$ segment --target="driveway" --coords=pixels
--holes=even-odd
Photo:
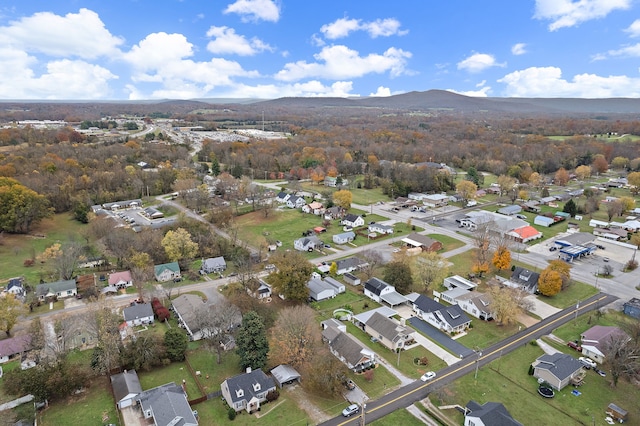
[[[459,343],[452,339],[444,333],[438,330],[419,318],[413,317],[408,319],[408,321],[412,326],[420,331],[439,344],[443,346],[453,354],[458,354],[460,358],[464,358],[474,354],[474,351]]]
[[[547,318],[560,311],[561,309],[552,306],[544,302],[534,295],[525,296],[525,300],[532,303],[532,309],[529,311],[543,319]]]

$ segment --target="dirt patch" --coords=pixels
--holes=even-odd
[[[313,404],[308,398],[305,391],[298,385],[292,385],[283,390],[288,393],[292,400],[296,402],[300,409],[304,410],[310,418],[314,424],[319,424],[332,418],[333,417],[325,413],[318,407]]]
[[[517,317],[517,321],[522,324],[527,328],[532,326],[538,323],[540,320],[537,319],[525,314],[521,314]]]

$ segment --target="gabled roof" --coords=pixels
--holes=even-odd
[[[136,370],[126,370],[122,373],[116,374],[110,377],[112,387],[116,402],[120,401],[127,396],[131,394],[139,394],[143,392],[141,386]]]
[[[36,294],[39,296],[44,296],[50,293],[56,293],[71,290],[77,289],[75,280],[64,280],[50,283],[46,283],[40,284],[36,286]]]
[[[402,240],[402,241],[413,246],[419,246],[430,247],[434,244],[439,242],[427,236],[416,233],[412,233]]]
[[[398,314],[398,312],[386,306],[382,306],[377,308],[367,311],[361,313],[354,316],[353,320],[360,323],[366,323],[369,319],[374,313],[378,313],[389,318],[393,316]]]
[[[172,301],[173,308],[187,325],[191,331],[193,333],[197,332],[196,322],[197,314],[200,310],[206,307],[202,298],[193,294],[183,294]]]
[[[313,278],[307,282],[307,286],[309,289],[310,297],[315,300],[318,300],[319,294],[326,291],[330,291],[334,295],[337,293],[336,289],[331,285],[318,278]]]
[[[512,232],[516,234],[521,238],[524,240],[525,239],[531,238],[537,236],[541,233],[536,229],[532,226],[528,225],[520,228],[514,229]]]
[[[299,380],[301,376],[294,368],[286,364],[281,364],[270,371],[275,380],[281,385],[284,383],[289,382],[295,380]]]
[[[323,331],[323,335],[329,342],[332,349],[345,359],[347,363],[354,367],[358,365],[364,356],[363,351],[369,351],[358,342],[347,334],[340,331],[332,327],[329,327]],[[331,335],[333,337],[327,337]]]
[[[244,400],[249,401],[259,393],[262,393],[271,388],[275,388],[275,383],[273,378],[268,377],[260,368],[252,371],[234,376],[225,381],[229,390],[229,393],[233,403],[239,402]]]
[[[336,261],[337,269],[340,270],[351,268],[357,268],[366,265],[366,262],[356,257],[348,257],[350,258],[343,259]]]
[[[442,321],[445,322],[454,328],[471,321],[471,320],[462,309],[459,305],[445,306],[421,294],[413,303],[422,311],[428,313],[432,313]]]
[[[525,286],[528,288],[535,288],[538,282],[540,274],[521,267],[516,267],[512,273],[510,279],[511,282],[517,283]]]
[[[365,289],[379,296],[383,290],[389,287],[394,287],[382,280],[375,277],[373,277],[365,282]]]
[[[350,222],[355,222],[356,220],[360,218],[360,216],[358,215],[353,214],[349,213],[350,214],[345,215],[343,219],[343,221]]]
[[[188,402],[183,389],[173,382],[142,392],[136,399],[141,405],[143,412],[151,409],[154,421],[156,425],[177,426],[197,426],[198,423]]]
[[[154,272],[155,276],[157,276],[161,274],[166,270],[168,270],[174,273],[180,273],[180,268],[178,262],[172,262],[163,264],[155,265],[154,268]]]
[[[580,361],[570,355],[562,353],[556,353],[552,355],[545,354],[537,358],[535,368],[540,369],[548,370],[553,376],[562,381],[570,377],[583,367]]]
[[[145,303],[136,303],[131,306],[125,308],[123,311],[124,321],[132,321],[136,319],[146,318],[153,317],[153,310],[151,304]]]
[[[481,420],[484,425],[498,426],[522,426],[522,424],[511,417],[510,413],[502,403],[494,402],[488,402],[482,405],[472,400],[466,406],[467,410],[466,417],[470,416],[481,419]]]
[[[402,336],[406,336],[412,334],[413,330],[394,321],[387,317],[376,312],[364,323],[373,330],[381,335],[388,340],[394,342],[398,340]]]
[[[219,256],[219,257],[212,258],[208,258],[203,261],[203,267],[205,267],[208,269],[214,269],[222,267],[226,268],[226,262],[223,256]]]
[[[355,237],[355,233],[352,231],[348,231],[338,234],[334,235],[333,239],[350,239],[348,238],[354,239]]]
[[[116,272],[109,274],[109,276],[108,281],[109,285],[114,285],[120,282],[131,282],[132,280],[131,272],[127,270],[128,271],[125,271]]]
[[[604,353],[607,345],[611,339],[619,337],[628,339],[629,337],[626,333],[619,328],[614,326],[607,326],[595,325],[581,334],[581,339],[584,344],[596,347],[600,352]]]
[[[0,357],[8,356],[7,357],[27,351],[31,348],[31,335],[20,335],[9,338],[0,341]]]

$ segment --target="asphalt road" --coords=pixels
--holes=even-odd
[[[590,298],[581,302],[577,311],[575,306],[566,309],[498,343],[487,348],[482,348],[475,353],[479,356],[468,357],[456,363],[437,372],[437,377],[431,381],[426,383],[419,380],[396,390],[375,401],[366,401],[365,418],[367,422],[376,420],[398,409],[407,407],[427,397],[429,393],[450,383],[463,376],[472,372],[476,369],[476,361],[479,369],[491,362],[544,335],[548,334],[558,327],[574,319],[576,315],[580,315],[616,301],[616,296],[600,293]],[[359,416],[348,418],[339,416],[320,424],[324,426],[353,425],[359,424],[360,420]]]

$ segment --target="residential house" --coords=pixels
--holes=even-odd
[[[18,299],[22,300],[26,295],[26,291],[23,285],[23,278],[20,277],[16,278],[11,278],[8,283],[5,289],[6,292],[15,295]]]
[[[336,289],[331,285],[319,278],[313,278],[306,284],[309,289],[309,298],[314,301],[320,301],[328,299],[333,298],[337,295]]]
[[[481,405],[472,400],[465,406],[464,421],[464,426],[521,426],[523,424],[514,419],[503,404],[498,402],[487,402]]]
[[[117,290],[124,289],[133,286],[132,276],[130,271],[124,271],[116,272],[109,274],[108,281],[108,285],[113,287]]]
[[[414,340],[413,336],[414,330],[391,319],[381,314],[376,312],[369,319],[365,324],[365,332],[380,342],[384,346],[393,351],[405,348],[406,344]]]
[[[198,319],[198,313],[207,308],[202,298],[193,294],[182,294],[172,301],[172,308],[178,318],[179,325],[186,330],[191,340],[196,341],[202,339],[203,335],[203,330],[200,329],[200,325]]]
[[[294,240],[294,248],[299,251],[307,251],[311,252],[317,248],[322,247],[324,244],[319,238],[314,235],[304,237]]]
[[[144,209],[143,208],[142,213],[143,215],[150,219],[159,219],[164,217],[164,213],[157,209],[153,207],[148,207]]]
[[[326,176],[324,180],[324,185],[328,187],[348,186],[348,180],[346,179],[335,177],[330,176]]]
[[[531,271],[525,268],[521,267],[515,267],[513,271],[509,280],[503,282],[504,285],[514,288],[518,288],[532,294],[536,292],[538,287],[538,282],[540,275],[539,273]]]
[[[138,208],[142,206],[142,200],[139,199],[129,200],[117,202],[106,203],[101,206],[106,210],[116,211],[117,210],[129,208]]]
[[[271,297],[272,293],[272,287],[268,283],[261,279],[258,279],[256,285],[250,285],[247,287],[247,291],[251,296],[260,300],[265,299]]]
[[[181,273],[180,268],[178,262],[171,262],[154,266],[154,274],[156,281],[160,282],[164,282],[173,280],[175,281],[181,279]]]
[[[402,241],[407,247],[412,248],[420,248],[423,252],[430,251],[436,251],[441,250],[443,246],[442,243],[427,236],[416,233],[411,233],[410,235],[402,239]]]
[[[593,229],[593,234],[596,236],[616,241],[623,239],[627,239],[628,235],[628,230],[619,228],[613,228],[597,227]]]
[[[422,201],[427,195],[428,194],[420,193],[416,193],[412,192],[407,194],[408,199],[418,201]]]
[[[456,288],[466,289],[470,291],[474,290],[477,286],[477,284],[469,280],[457,275],[453,275],[444,279],[443,284],[446,288],[450,290]]]
[[[604,363],[607,349],[613,342],[620,340],[626,342],[631,338],[623,331],[619,328],[614,326],[607,326],[595,325],[581,334],[581,338],[582,354],[599,363]]]
[[[353,231],[347,231],[349,232],[344,232],[333,236],[332,239],[335,244],[346,244],[353,241],[355,239],[356,235]]]
[[[367,368],[376,364],[376,356],[374,352],[364,346],[354,338],[346,333],[341,331],[336,328],[329,326],[322,332],[323,340],[328,343],[330,351],[350,369],[355,372],[360,372]]]
[[[365,222],[364,221],[363,217],[358,215],[352,214],[346,214],[343,218],[341,222],[341,225],[350,226],[351,228],[355,228],[361,226],[363,226]]]
[[[540,215],[537,215],[534,220],[534,225],[536,225],[545,227],[549,227],[555,223],[555,222],[554,218]]]
[[[326,209],[324,215],[324,219],[327,220],[333,220],[340,219],[344,216],[345,212],[345,210],[341,207],[337,206],[333,206],[333,207]]]
[[[335,279],[331,277],[325,277],[324,279],[325,283],[331,286],[335,289],[337,295],[338,294],[345,293],[346,289],[344,284]]]
[[[342,275],[343,280],[349,284],[352,285],[356,286],[361,284],[361,279],[356,276],[348,272],[347,272]]]
[[[359,327],[364,331],[366,322],[376,313],[380,314],[388,318],[398,315],[398,311],[386,306],[380,306],[380,307],[368,310],[356,315],[352,315],[350,319],[352,323]]]
[[[57,297],[58,298],[63,298],[75,296],[77,294],[77,290],[76,281],[72,279],[73,280],[65,280],[48,283],[40,284],[36,286],[36,294],[39,300],[43,301],[49,298]]]
[[[271,370],[271,374],[274,379],[279,387],[281,388],[285,385],[291,384],[295,382],[301,383],[300,382],[301,375],[292,367],[286,364],[282,364]]]
[[[259,410],[261,403],[266,402],[266,397],[268,392],[276,390],[276,385],[274,379],[269,377],[260,369],[252,370],[249,368],[247,372],[227,379],[221,384],[222,395],[228,405],[237,412],[245,410],[249,413]]]
[[[371,233],[383,234],[385,235],[394,233],[394,227],[390,225],[385,225],[378,223],[372,223],[374,224],[369,224],[368,228],[368,232]]]
[[[324,330],[329,327],[333,327],[341,331],[346,333],[346,325],[339,320],[335,318],[330,318],[321,322],[321,326],[322,330]]]
[[[439,303],[434,300],[423,295],[419,295],[412,303],[412,308],[418,317],[440,330],[450,333],[457,333],[465,331],[471,322],[471,320],[465,313],[459,305],[445,306]]]
[[[124,308],[123,313],[124,319],[128,326],[133,327],[133,326],[146,325],[154,323],[154,315],[152,307],[150,303],[133,303],[131,306]]]
[[[494,319],[495,315],[492,304],[492,299],[489,294],[479,293],[475,291],[468,291],[455,299],[455,302],[467,313],[481,320],[489,321]]]
[[[589,223],[590,228],[591,227],[598,228],[607,228],[610,226],[609,222],[602,221],[593,219],[591,219]]]
[[[291,196],[291,194],[282,191],[277,194],[276,199],[277,202],[282,204],[286,203]]]
[[[350,258],[343,259],[336,261],[337,269],[337,274],[341,275],[355,271],[368,265],[367,262],[356,257],[348,257]]]
[[[31,335],[19,335],[0,340],[0,363],[5,363],[12,359],[14,356],[24,354],[22,353],[26,352],[31,349]]]
[[[322,204],[316,201],[313,202],[302,207],[302,210],[304,213],[318,215],[318,216],[323,214],[325,210]]]
[[[636,298],[631,298],[630,300],[624,303],[623,308],[623,312],[624,314],[637,319],[640,319],[640,299]]]
[[[293,209],[297,208],[301,208],[306,205],[306,200],[302,197],[291,195],[286,202],[287,207]]]
[[[559,390],[570,384],[580,384],[584,378],[585,372],[583,365],[580,361],[570,355],[559,352],[552,355],[545,354],[537,358],[533,364],[534,370],[533,376],[538,379],[542,379],[551,385],[554,389]]]
[[[396,291],[395,287],[375,277],[374,277],[365,282],[364,295],[379,303],[385,303],[392,307],[406,303],[407,299]]]
[[[138,376],[135,370],[124,370],[124,372],[110,376],[111,385],[113,393],[118,409],[121,409],[132,406],[135,402],[136,397],[143,392]]]
[[[208,258],[202,261],[200,270],[202,274],[215,273],[220,273],[226,270],[227,266],[226,262],[223,256],[212,258]]]
[[[197,426],[198,422],[188,402],[186,393],[182,387],[172,382],[161,386],[144,391],[137,396],[135,400],[139,405],[146,420],[151,420],[155,426]]]

